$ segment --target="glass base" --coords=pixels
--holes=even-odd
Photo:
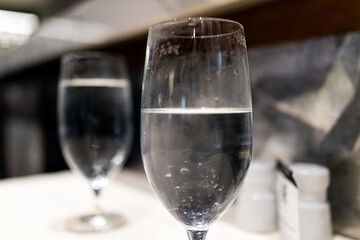
[[[101,214],[91,214],[77,217],[69,219],[66,224],[66,228],[71,231],[81,233],[99,232],[108,231],[115,229],[125,224],[126,222],[125,218],[119,215],[110,213],[105,213]]]

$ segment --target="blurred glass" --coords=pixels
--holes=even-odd
[[[116,175],[121,169],[130,150],[133,137],[132,114],[131,85],[127,73],[124,62],[121,58],[107,55],[97,52],[84,52],[82,53],[74,53],[65,55],[62,59],[61,77],[58,90],[58,115],[60,140],[63,154],[71,170],[78,172],[88,180],[97,200],[102,189],[108,185],[110,178]],[[98,205],[95,213],[70,219],[67,225],[68,229],[77,232],[89,232],[109,230],[119,227],[125,222],[123,217],[113,213],[104,213]]]

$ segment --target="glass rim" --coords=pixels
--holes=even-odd
[[[149,31],[150,32],[157,35],[165,35],[160,33],[155,29],[155,28],[168,25],[175,24],[187,23],[191,21],[196,23],[204,21],[211,22],[219,22],[231,24],[238,27],[238,29],[218,34],[208,35],[183,36],[175,35],[170,35],[174,38],[192,39],[207,38],[214,38],[227,36],[235,34],[240,32],[243,36],[244,34],[244,28],[242,24],[236,21],[228,19],[223,18],[211,17],[186,17],[182,18],[176,18],[169,20],[164,21],[154,24],[150,26]]]
[[[99,60],[103,59],[107,59],[121,62],[121,64],[125,64],[125,60],[123,56],[122,55],[114,54],[108,52],[98,51],[85,50],[81,51],[82,50],[78,51],[75,51],[66,53],[61,56],[61,63],[63,64],[69,61],[77,59],[95,59],[93,60],[99,59]]]

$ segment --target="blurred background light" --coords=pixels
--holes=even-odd
[[[1,32],[24,35],[30,35],[36,31],[39,26],[39,19],[35,14],[18,12],[4,10],[0,10],[0,32]]]
[[[0,55],[14,49],[26,43],[30,36],[39,28],[40,22],[38,16],[34,14],[3,10],[0,10]]]

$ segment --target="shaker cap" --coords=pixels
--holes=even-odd
[[[310,163],[293,163],[290,167],[293,173],[293,177],[298,187],[300,193],[300,197],[304,200],[315,201],[326,201],[326,192],[328,187],[330,183],[330,176],[329,169],[326,167],[318,164]]]
[[[271,161],[268,161],[259,159],[255,159],[251,162],[248,174],[245,180],[245,185],[250,185],[255,186],[260,188],[269,189],[273,188],[274,183],[275,179],[275,163]]]

